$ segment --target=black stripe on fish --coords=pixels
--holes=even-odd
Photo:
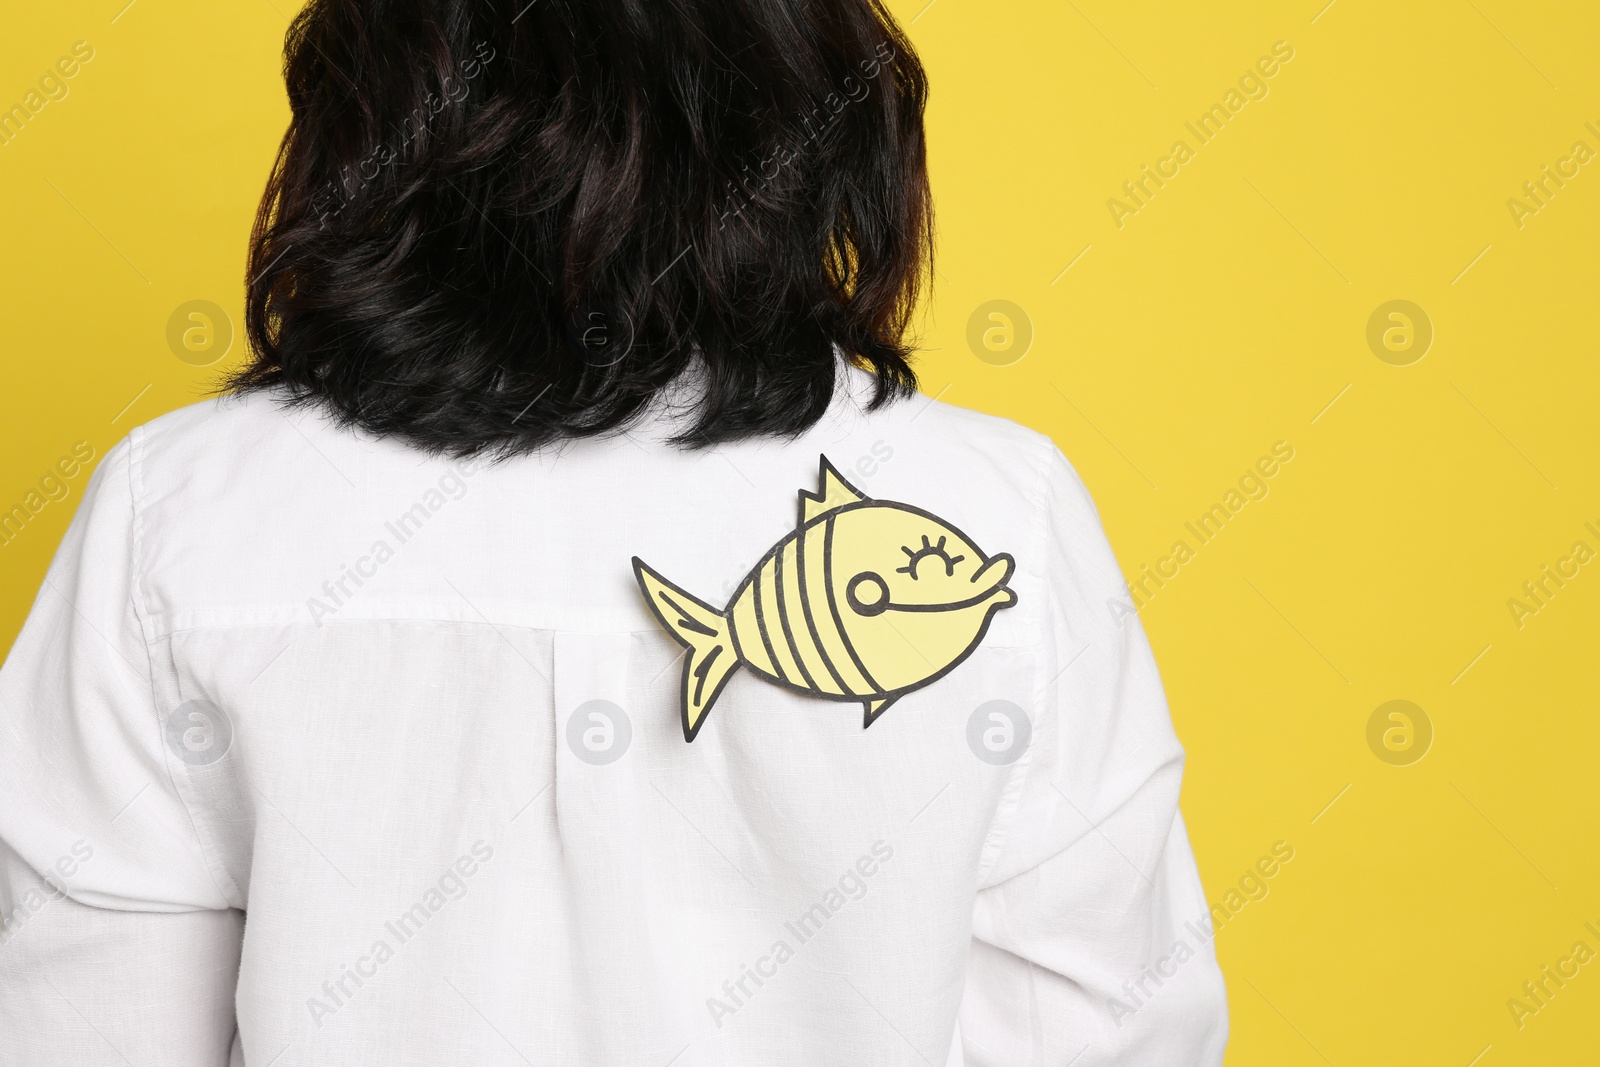
[[[753,607],[758,626],[758,630],[767,656],[772,665],[774,673],[783,683],[791,683],[780,660],[776,654],[766,621],[761,590],[761,572],[762,568],[759,564],[752,573],[751,584],[754,598]]]
[[[783,555],[783,544],[781,541],[778,550],[774,552],[773,558],[778,618],[789,648],[793,652],[796,664],[807,686],[814,692],[821,692],[806,666],[791,629],[784,594],[782,561]]]
[[[852,690],[832,662],[822,641],[811,609],[809,587],[805,562],[805,543],[809,532],[803,528],[796,537],[798,582],[803,613],[810,635],[824,666],[837,684],[842,695],[853,695]],[[828,577],[824,574],[824,585]]]

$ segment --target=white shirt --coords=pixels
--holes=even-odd
[[[8,1067],[122,1065],[576,1065],[786,1067],[1220,1064],[1228,1027],[1205,902],[1177,805],[1182,761],[1151,655],[1085,487],[1049,439],[1010,423],[921,398],[866,413],[867,375],[849,370],[824,420],[800,438],[684,452],[662,443],[673,428],[665,403],[625,437],[585,441],[493,465],[431,457],[258,396],[197,403],[133,431],[100,465],[0,678],[0,1059]],[[750,668],[734,671],[692,744],[680,726],[680,648],[648,609],[629,562],[634,556],[718,610],[768,550],[796,528],[798,491],[816,492],[821,455],[865,497],[914,505],[962,530],[983,553],[1013,555],[1015,604],[998,611],[970,656],[863,727],[862,706],[777,686]]]

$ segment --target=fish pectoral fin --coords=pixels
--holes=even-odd
[[[636,576],[649,607],[664,629],[686,650],[681,678],[681,717],[685,740],[692,742],[730,675],[738,668],[740,662],[734,653],[730,621],[728,617],[669,581],[635,557],[633,561]]]
[[[898,699],[898,695],[891,695],[882,698],[870,699],[864,702],[864,718],[863,729],[869,728],[886,709]]]

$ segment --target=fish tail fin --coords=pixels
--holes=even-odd
[[[637,579],[650,609],[670,635],[687,650],[682,678],[682,724],[686,742],[692,742],[729,677],[739,666],[728,617],[669,581],[635,557],[632,561]]]

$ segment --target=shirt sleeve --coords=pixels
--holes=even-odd
[[[109,452],[97,469],[0,676],[0,1062],[15,1067],[165,1064],[182,1067],[227,1064],[235,1029],[233,1005],[242,922],[211,875],[189,814],[170,773],[167,720],[152,698],[150,651],[138,605],[137,520],[128,440]]]
[[[1017,786],[998,855],[986,872],[977,898],[960,1029],[967,1067],[1003,1067],[1021,1063],[1100,1064],[1202,1067],[1221,1064],[1227,1033],[1224,983],[1215,958],[1209,914],[1178,805],[1183,753],[1172,728],[1156,665],[1087,491],[1064,457],[1051,446],[1046,481],[1042,641],[1032,743],[1014,770]]]

